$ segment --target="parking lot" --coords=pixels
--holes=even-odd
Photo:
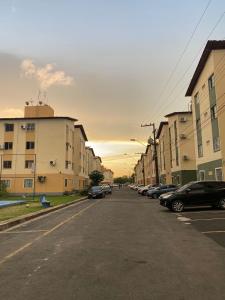
[[[221,210],[214,210],[210,208],[203,208],[199,209],[195,208],[196,209],[188,209],[181,213],[177,213],[176,215],[178,220],[182,222],[186,225],[188,226],[192,226],[197,230],[209,237],[222,246],[225,247],[225,211]]]

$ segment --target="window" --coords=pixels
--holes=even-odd
[[[200,181],[204,181],[205,179],[205,171],[204,170],[200,170],[199,173],[199,179]]]
[[[1,180],[1,186],[5,187],[6,188],[10,188],[11,185],[11,181],[9,180]]]
[[[212,90],[215,86],[215,77],[213,73],[208,80],[209,90]]]
[[[65,179],[64,184],[65,187],[69,186],[68,185],[68,179]]]
[[[31,141],[27,141],[26,144],[26,149],[34,149],[35,147],[35,142]]]
[[[14,131],[14,124],[5,124],[5,130],[6,132],[10,132]]]
[[[11,142],[5,142],[4,144],[4,148],[5,150],[9,150],[13,149],[13,143]]]
[[[34,164],[34,160],[25,160],[25,168],[30,169],[32,169]]]
[[[12,161],[10,161],[6,160],[8,161],[3,161],[3,168],[6,169],[11,169],[12,167]]]
[[[33,179],[24,179],[24,188],[32,188],[33,186]]]
[[[221,167],[219,168],[215,168],[215,177],[217,181],[223,181],[223,177],[222,168]]]
[[[68,169],[70,164],[72,163],[69,161],[65,161],[65,168]]]
[[[199,93],[197,93],[194,97],[195,105],[198,105],[199,103]]]
[[[27,131],[31,131],[35,130],[35,123],[28,123],[26,126]]]
[[[203,148],[202,144],[199,144],[198,147],[198,157],[203,157]]]
[[[214,139],[213,137],[213,146],[214,152],[221,150],[220,149],[220,138],[219,137],[215,137]]]
[[[216,104],[212,106],[210,110],[211,112],[211,119],[213,120],[217,119],[217,105]]]

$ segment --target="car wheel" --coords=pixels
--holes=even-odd
[[[221,209],[225,210],[225,198],[221,199],[220,199],[218,207]]]
[[[142,195],[145,196],[146,196],[147,192],[145,191],[143,191]]]
[[[172,211],[177,212],[182,212],[184,208],[184,205],[182,201],[176,200],[177,201],[173,201],[171,207]]]
[[[152,197],[152,198],[157,199],[158,198],[157,194],[153,194]]]

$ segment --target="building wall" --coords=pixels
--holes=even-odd
[[[196,180],[196,171],[195,148],[194,141],[193,122],[192,113],[178,113],[180,114],[173,115],[168,117],[169,129],[169,145],[170,159],[170,163],[172,178],[172,182],[175,184],[184,184],[190,181]],[[177,142],[175,136],[177,131]],[[186,121],[183,122],[184,117]]]
[[[11,182],[10,187],[7,189],[12,193],[29,193],[34,191],[34,183],[32,188],[24,188],[24,179],[35,179],[35,193],[45,193],[62,193],[73,188],[72,147],[66,148],[66,143],[72,143],[72,134],[66,136],[66,127],[73,132],[73,122],[66,119],[33,119],[15,120],[13,119],[9,121],[0,121],[0,145],[4,145],[5,142],[13,142],[13,150],[0,150],[1,162],[1,180],[10,180]],[[5,132],[5,123],[9,123],[14,124],[14,132]],[[35,143],[35,149],[26,150],[26,142],[31,141]],[[4,160],[12,160],[12,168],[6,169],[4,167]],[[23,126],[29,123],[35,124],[35,130],[29,131]],[[31,167],[25,169],[25,160],[30,160],[34,162]],[[44,182],[40,183],[38,178],[43,175],[45,178]],[[70,161],[67,169],[65,163],[66,159]],[[65,179],[68,179],[66,187],[65,185]]]
[[[169,127],[168,125],[164,125],[161,131],[159,138],[158,153],[159,151],[158,160],[159,168],[160,182],[169,184],[172,182],[171,173],[171,168],[170,163],[171,157],[170,159],[169,142]]]
[[[192,100],[193,118],[195,142],[196,163],[198,171],[198,179],[200,175],[199,172],[200,168],[206,167],[206,178],[216,179],[215,174],[215,170],[214,165],[217,164],[216,162],[220,161],[221,163],[220,167],[224,167],[222,161],[222,150],[214,151],[213,146],[212,128],[210,107],[210,103],[208,81],[209,77],[214,73],[216,78],[215,84],[216,96],[217,99],[224,91],[224,87],[222,87],[222,83],[217,84],[219,78],[224,71],[219,71],[222,65],[224,66],[224,59],[221,66],[215,69],[215,65],[221,57],[222,53],[225,54],[224,50],[215,50],[217,51],[212,51],[200,76],[192,94]],[[199,157],[198,149],[198,145],[196,119],[197,112],[196,109],[196,98],[197,92],[199,97],[200,119],[201,129],[202,143],[203,155]],[[224,139],[224,130],[223,128],[225,120],[224,114],[220,114],[219,123],[219,127],[220,135],[220,139],[222,136],[221,145],[221,150],[222,148],[224,153],[225,144]],[[217,109],[224,102],[224,98],[221,98],[217,104]]]

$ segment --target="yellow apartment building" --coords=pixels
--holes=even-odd
[[[172,184],[179,184],[183,185],[191,181],[196,180],[196,169],[195,148],[194,144],[193,123],[192,112],[187,111],[185,112],[174,112],[169,114],[165,116],[168,120],[168,142],[169,144],[166,151],[169,151],[169,158],[168,156],[171,171],[172,179]]]
[[[167,184],[165,183],[169,184],[172,182],[171,171],[171,164],[170,166],[171,156],[169,146],[169,129],[168,122],[164,121],[159,123],[161,124],[160,125],[157,134],[156,138],[158,139],[158,165],[159,169],[160,183]]]
[[[74,146],[75,150],[74,155],[74,171],[75,189],[77,190],[81,190],[87,188],[89,184],[88,171],[88,160],[87,156],[85,143],[88,141],[85,131],[82,125],[79,124],[74,126]]]
[[[197,178],[200,180],[220,180],[224,179],[225,166],[224,162],[225,152],[225,84],[225,40],[220,41],[208,41],[206,45],[196,69],[194,73],[186,93],[186,96],[191,96],[193,116],[193,130],[195,145],[197,172]]]
[[[143,184],[143,161],[142,163],[141,159],[139,159],[135,167],[134,166],[135,182],[137,184]]]
[[[114,174],[112,170],[110,169],[108,169],[103,166],[102,167],[102,172],[104,176],[104,179],[102,183],[108,184],[112,185],[110,184],[113,184],[113,174]]]
[[[95,156],[93,166],[94,166],[94,170],[96,170],[100,172],[102,171],[102,161],[100,157],[99,156]]]
[[[74,187],[74,162],[73,158],[74,152],[74,123],[78,120],[68,117],[60,117],[54,116],[54,111],[50,106],[41,104],[36,106],[26,106],[24,110],[24,117],[18,118],[0,118],[0,180],[6,187],[8,192],[16,194],[31,194],[36,193],[57,194],[61,194],[66,191],[71,191]]]

